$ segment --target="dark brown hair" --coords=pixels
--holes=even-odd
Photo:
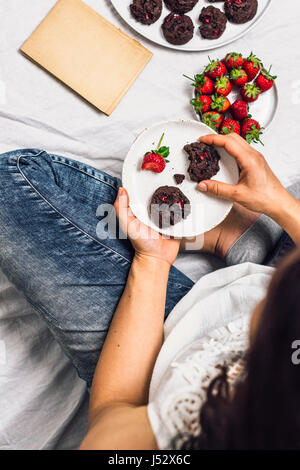
[[[201,433],[199,437],[189,437],[183,445],[182,449],[205,449],[209,450],[220,449],[300,449],[300,367],[292,363],[292,343],[296,340],[300,340],[300,250],[296,250],[284,260],[272,279],[254,337],[246,358],[245,375],[235,388],[234,393],[230,394],[225,370],[211,382],[207,394],[207,398],[200,412],[200,421]]]

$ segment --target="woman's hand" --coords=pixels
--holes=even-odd
[[[200,138],[199,140],[206,144],[224,147],[237,161],[241,171],[239,181],[237,185],[231,185],[213,180],[204,181],[200,183],[198,187],[200,191],[209,193],[222,198],[234,201],[253,211],[263,213],[273,217],[287,196],[290,196],[270,168],[263,155],[250,146],[245,140],[233,132],[232,134],[225,136],[212,134]]]
[[[124,188],[120,188],[114,205],[120,224],[121,228],[130,240],[135,250],[137,256],[142,257],[150,257],[165,261],[170,265],[173,264],[177,256],[179,250],[180,240],[170,239],[165,238],[149,227],[145,225],[136,218],[129,207],[129,198],[127,192]]]

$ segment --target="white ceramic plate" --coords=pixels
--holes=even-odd
[[[134,214],[145,224],[157,230],[159,229],[151,220],[149,213],[149,205],[154,191],[162,185],[176,186],[187,196],[191,204],[191,213],[186,219],[171,227],[159,230],[162,234],[179,238],[186,237],[192,237],[206,232],[221,223],[232,208],[232,203],[202,193],[197,190],[197,184],[191,181],[187,175],[188,159],[183,149],[184,145],[197,141],[199,137],[214,132],[204,124],[196,121],[185,120],[163,122],[145,130],[136,138],[129,151],[124,162],[122,178],[123,186],[127,189],[130,199],[130,206]],[[144,154],[157,146],[160,138],[163,133],[165,134],[163,144],[170,147],[169,162],[163,172],[159,174],[150,171],[140,170]],[[218,149],[221,157],[219,173],[213,178],[231,184],[236,184],[239,177],[237,162],[223,149]],[[186,174],[186,179],[182,184],[177,186],[172,175],[177,173]]]
[[[262,93],[256,101],[252,103],[249,103],[249,114],[260,123],[261,127],[267,128],[271,123],[275,116],[277,110],[278,104],[278,90],[275,84],[272,89],[264,93]],[[236,99],[241,99],[240,93],[237,87],[233,87],[233,91],[228,95],[228,98],[232,104]],[[200,122],[200,117],[198,113],[194,111],[196,117]],[[194,87],[191,87],[192,95],[191,93],[191,98],[194,98],[193,93]]]
[[[195,26],[194,37],[187,44],[180,46],[173,45],[167,42],[162,33],[161,26],[164,19],[170,12],[164,4],[162,14],[157,22],[151,25],[143,25],[136,21],[131,15],[129,7],[131,0],[111,0],[114,7],[121,17],[137,32],[148,39],[160,45],[174,49],[188,51],[205,51],[220,47],[235,41],[246,34],[263,16],[266,12],[271,3],[271,0],[259,0],[258,12],[253,20],[242,25],[239,25],[228,22],[226,29],[222,36],[215,40],[210,40],[202,38],[199,32],[199,28],[200,24],[198,20],[202,7],[212,5],[205,0],[199,0],[193,10],[187,13],[193,21]],[[223,10],[222,3],[216,3],[214,6]]]

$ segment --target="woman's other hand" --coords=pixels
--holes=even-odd
[[[127,192],[124,188],[120,188],[114,205],[120,224],[121,228],[130,240],[135,250],[137,256],[146,257],[150,257],[165,261],[170,265],[173,264],[177,256],[179,250],[180,240],[164,238],[163,236],[141,222],[134,216],[129,206],[129,198]]]
[[[241,171],[239,181],[237,185],[231,185],[213,180],[209,180],[199,183],[198,187],[200,191],[207,192],[216,196],[236,202],[253,211],[266,214],[273,217],[288,193],[274,174],[265,159],[263,155],[250,146],[245,140],[235,133],[226,136],[213,134],[202,137],[199,140],[203,143],[225,148],[229,154],[236,159]]]

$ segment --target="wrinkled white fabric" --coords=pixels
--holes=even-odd
[[[153,58],[110,117],[105,116],[22,55],[18,49],[57,0],[0,0],[0,153],[18,148],[35,147],[83,161],[117,176],[121,174],[122,162],[132,141],[142,129],[160,121],[178,118],[194,119],[189,103],[191,95],[191,86],[182,74],[192,75],[201,71],[207,60],[207,53],[185,53],[162,48],[139,36],[124,23],[113,9],[109,0],[85,0],[88,4],[113,23],[141,42],[154,53]],[[23,299],[1,274],[0,279],[0,400],[1,406],[0,435],[0,449],[76,448],[85,430],[86,420],[87,398],[84,386],[42,322]],[[289,46],[299,43],[299,31],[296,17],[300,11],[297,0],[289,0],[289,8],[282,9],[281,2],[274,1],[267,15],[248,35],[235,43],[212,52],[211,56],[220,58],[232,50],[248,53],[252,50],[269,64],[274,63],[274,72],[278,73],[279,109],[275,120],[265,134],[263,151],[277,174],[285,181],[299,174],[300,162],[297,151],[300,86],[297,67],[292,67],[290,62],[299,63],[300,50]],[[201,255],[189,254],[180,256],[175,264],[194,280],[199,279],[200,275],[223,265],[215,259]]]

